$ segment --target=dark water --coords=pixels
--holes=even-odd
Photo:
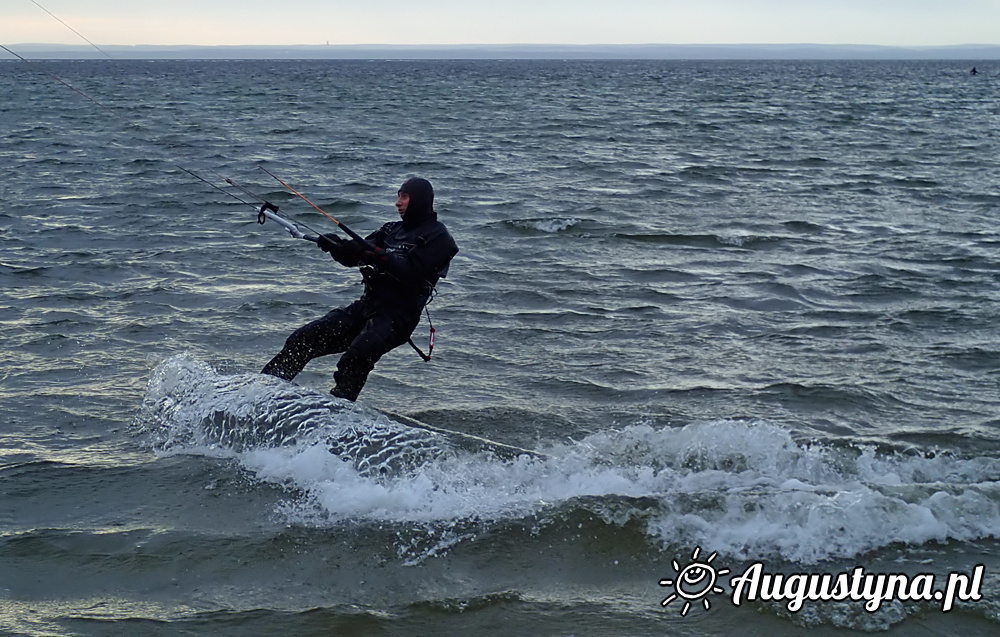
[[[200,634],[225,635],[432,634],[632,635],[829,634],[889,629],[891,634],[996,634],[1000,620],[1000,277],[999,232],[1000,82],[993,71],[969,77],[970,62],[48,62],[0,64],[0,344],[0,632],[39,635]],[[314,361],[293,387],[255,375],[293,328],[360,294],[359,277],[181,169],[225,185],[215,171],[272,200],[298,221],[328,232],[333,226],[255,167],[265,166],[362,234],[393,218],[394,191],[408,175],[426,176],[437,186],[437,208],[462,249],[430,309],[438,335],[434,362],[424,363],[405,346],[383,358],[354,410],[327,397],[335,359]],[[982,598],[945,613],[928,602],[889,602],[872,614],[853,601],[818,603],[792,614],[778,601],[733,605],[724,594],[682,616],[658,582],[689,561],[696,546],[736,573],[759,559],[774,572],[968,572],[983,563]],[[372,407],[546,454],[511,458],[445,436],[398,427]],[[62,78],[98,105],[41,72]]]

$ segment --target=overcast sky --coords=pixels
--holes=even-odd
[[[862,44],[916,46],[1000,43],[1000,0],[160,0],[38,0],[36,1],[96,44],[214,45],[255,44],[515,44],[777,43]],[[0,44],[38,43],[79,44],[81,39],[29,0],[0,0]]]

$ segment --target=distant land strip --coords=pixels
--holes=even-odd
[[[130,46],[101,44],[102,48],[114,57],[122,59],[424,59],[550,59],[609,60],[640,59],[707,60],[769,59],[804,60],[912,60],[927,59],[981,61],[1000,59],[1000,45],[915,46],[911,47],[864,45],[770,44],[723,44],[559,45],[513,44],[507,45],[377,45],[213,46],[162,46],[144,45]],[[24,43],[7,45],[14,51],[34,59],[84,59],[105,57],[99,51],[87,45],[70,45]]]

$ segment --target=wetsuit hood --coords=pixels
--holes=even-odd
[[[410,198],[403,219],[404,227],[415,227],[430,218],[437,218],[433,208],[434,193],[430,182],[421,178],[410,178],[404,182],[400,188],[398,193],[407,193]]]

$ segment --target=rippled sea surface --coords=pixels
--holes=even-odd
[[[0,62],[0,633],[39,635],[399,635],[430,634],[621,635],[842,634],[889,629],[893,634],[995,634],[1000,628],[1000,171],[1000,80],[990,64],[969,62],[127,61]],[[259,225],[251,207],[193,177],[188,170],[255,204],[225,178],[273,202],[297,222],[326,233],[336,227],[258,168],[262,165],[362,235],[393,219],[396,188],[411,175],[434,183],[437,210],[462,249],[429,309],[438,336],[432,363],[403,346],[382,359],[355,408],[328,397],[336,358],[315,360],[293,385],[256,375],[294,328],[360,295],[360,276],[273,224]],[[852,601],[812,603],[796,614],[777,600],[733,604],[727,593],[705,594],[685,614],[660,581],[714,551],[713,569],[738,574],[758,560],[772,572],[968,573],[983,564],[982,596],[946,613],[927,601],[888,601],[874,614]],[[405,415],[464,436],[399,426],[379,411]],[[513,455],[469,435],[539,452]],[[414,339],[426,347],[426,319]]]

